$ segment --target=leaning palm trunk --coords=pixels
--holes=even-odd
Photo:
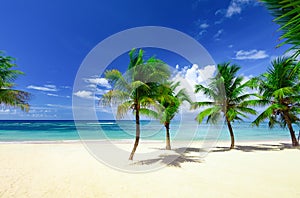
[[[133,157],[138,146],[140,137],[140,124],[139,109],[139,105],[136,105],[136,134],[134,146],[129,158],[129,160],[133,160]]]
[[[228,118],[226,116],[226,120],[230,135],[231,139],[231,144],[230,149],[233,149],[234,147],[235,142],[233,130],[230,122]]]
[[[290,120],[288,115],[286,114],[288,113],[283,113],[285,121],[286,121],[291,137],[292,142],[292,146],[299,146],[299,142],[298,142],[294,131]]]
[[[169,127],[170,123],[166,122],[165,121],[165,125],[164,123],[166,130],[166,148],[167,150],[171,150],[170,138]]]

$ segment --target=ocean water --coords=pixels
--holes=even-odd
[[[98,121],[38,121],[29,120],[31,121],[0,121],[0,142],[31,141],[57,141],[78,140],[82,139],[87,140],[123,140],[134,139],[135,135],[135,121],[116,121],[112,120]],[[170,126],[171,139],[176,140],[216,140],[230,140],[227,126],[222,124],[216,126],[207,124],[198,124],[194,121],[187,122],[173,121]],[[235,135],[236,141],[260,141],[277,140],[281,141],[290,140],[289,130],[276,127],[270,130],[265,122],[259,127],[255,127],[251,126],[251,123],[243,122],[241,123],[233,123],[233,128]],[[165,129],[163,125],[157,121],[141,121],[141,139],[146,140],[165,140]],[[296,135],[298,135],[299,128],[295,127]]]

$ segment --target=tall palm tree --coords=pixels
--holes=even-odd
[[[231,144],[230,149],[233,149],[235,142],[234,135],[231,123],[235,120],[242,120],[242,117],[247,118],[246,113],[251,114],[256,114],[255,110],[250,108],[247,99],[256,94],[245,93],[248,86],[248,82],[242,84],[243,78],[242,76],[237,76],[237,72],[239,71],[240,67],[236,65],[230,65],[230,63],[226,63],[222,64],[217,64],[218,74],[214,77],[208,85],[208,87],[201,85],[196,85],[195,93],[202,92],[212,101],[194,102],[191,109],[195,109],[206,106],[210,107],[200,112],[196,119],[200,124],[207,116],[207,122],[216,123],[222,114],[224,116],[227,124],[231,139]]]
[[[273,61],[271,66],[266,73],[262,75],[257,79],[258,87],[261,99],[253,102],[260,105],[268,105],[265,111],[264,111],[255,119],[253,123],[258,126],[261,122],[267,119],[269,120],[269,127],[272,128],[276,124],[280,124],[280,126],[285,127],[287,126],[289,130],[293,146],[299,146],[299,143],[296,138],[293,128],[292,123],[300,124],[300,120],[299,116],[300,112],[300,62],[296,63],[293,59],[289,58],[278,58]]]
[[[180,85],[180,82],[175,82],[177,83],[171,82],[167,82],[159,87],[157,92],[158,94],[157,100],[162,107],[163,108],[162,113],[160,116],[160,120],[164,125],[166,129],[166,148],[167,150],[171,150],[170,136],[170,125],[171,121],[175,116],[178,112],[181,104],[185,101],[186,101],[191,104],[191,100],[186,91],[184,88],[180,89],[176,94],[175,91]]]
[[[101,100],[102,104],[108,104],[114,102],[118,105],[117,112],[117,117],[122,118],[130,109],[135,113],[136,131],[135,141],[134,146],[130,155],[129,160],[132,160],[135,152],[139,143],[140,135],[140,113],[149,116],[153,115],[156,113],[152,108],[158,108],[156,102],[154,98],[155,94],[155,88],[158,84],[163,82],[170,77],[170,73],[169,68],[161,61],[155,58],[151,58],[145,62],[143,59],[143,50],[136,51],[136,49],[134,49],[129,52],[130,61],[128,69],[125,75],[123,75],[117,70],[112,70],[106,71],[105,76],[113,86],[113,89],[108,92],[109,93],[104,94]]]
[[[12,68],[16,66],[13,62],[14,62],[14,58],[13,58],[9,56],[4,56],[0,51],[0,103],[3,105],[9,106],[16,107],[20,108],[22,110],[27,111],[29,110],[29,106],[28,101],[30,98],[30,94],[27,92],[19,90],[13,89],[14,85],[15,86],[14,82],[17,78],[18,76],[23,74],[24,73],[18,70],[13,70]]]
[[[280,40],[284,39],[284,41],[280,44],[277,46],[281,46],[285,44],[290,44],[292,45],[290,49],[292,50],[296,50],[296,55],[297,57],[300,53],[300,25],[299,27],[300,21],[300,1],[298,0],[261,0],[266,6],[270,11],[273,16],[275,17],[274,21],[282,27],[278,28],[283,32],[282,37],[281,35]]]

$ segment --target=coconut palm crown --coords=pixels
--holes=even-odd
[[[27,92],[19,90],[17,90],[13,88],[15,85],[14,81],[16,80],[18,76],[24,74],[21,71],[12,69],[14,67],[16,67],[16,64],[14,63],[15,59],[9,56],[5,56],[1,51],[0,54],[0,101],[1,105],[15,107],[19,108],[24,111],[28,111],[29,110],[29,106],[28,102],[30,98],[30,94]]]

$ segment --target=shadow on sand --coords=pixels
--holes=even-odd
[[[201,149],[197,148],[184,147],[180,148],[177,148],[167,152],[172,152],[172,154],[164,154],[160,155],[156,158],[146,160],[142,160],[134,163],[136,165],[150,165],[156,163],[161,163],[167,166],[172,167],[176,167],[180,168],[182,163],[188,162],[201,163],[202,161],[197,153],[201,152]],[[155,148],[154,149],[162,151],[166,149]]]
[[[201,152],[205,153],[206,151],[199,148],[189,147],[180,147],[167,152],[173,152],[169,154],[162,154],[160,155],[156,158],[145,160],[141,160],[137,162],[133,163],[136,165],[149,165],[157,163],[161,163],[167,166],[172,167],[176,167],[180,168],[182,163],[189,162],[200,163],[204,161],[199,157]],[[244,152],[267,151],[278,151],[288,149],[296,149],[300,150],[300,147],[295,148],[290,144],[284,143],[281,143],[277,144],[262,144],[247,146],[237,145],[233,150],[243,151]],[[209,152],[225,152],[230,151],[229,147],[215,147]],[[156,148],[153,149],[164,151],[164,149]]]
[[[237,145],[233,150],[237,150],[245,152],[265,151],[276,151],[288,149],[296,149],[300,150],[300,147],[294,147],[290,144],[284,143],[281,143],[277,144],[261,144],[248,146],[244,145],[246,146]],[[222,152],[229,151],[231,150],[227,147],[217,147],[210,152]]]

